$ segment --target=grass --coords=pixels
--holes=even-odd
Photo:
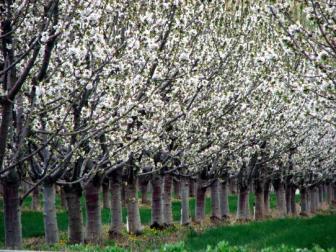
[[[205,251],[208,245],[215,246],[221,241],[226,240],[230,245],[245,246],[253,250],[259,250],[266,247],[277,247],[283,244],[287,246],[299,248],[312,248],[316,245],[326,249],[336,247],[336,215],[319,215],[309,219],[299,218],[291,218],[271,220],[259,222],[251,222],[247,224],[243,224],[211,228],[200,234],[193,231],[190,232],[185,241],[187,248],[191,251]]]

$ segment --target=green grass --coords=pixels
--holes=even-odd
[[[267,247],[277,247],[284,243],[287,246],[301,248],[313,248],[315,244],[323,248],[331,248],[336,247],[336,215],[319,215],[309,219],[293,218],[271,220],[260,222],[253,222],[245,224],[218,227],[209,229],[200,234],[191,231],[186,239],[186,247],[191,251],[204,251],[208,245],[213,246],[224,240],[229,242],[230,245],[245,246],[251,249],[256,250]]]

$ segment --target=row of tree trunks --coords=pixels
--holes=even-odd
[[[159,228],[173,223],[172,212],[172,190],[174,178],[170,175],[156,175],[151,178],[152,190],[152,227]],[[4,187],[4,208],[6,215],[5,221],[6,229],[6,247],[15,249],[19,248],[22,240],[21,231],[19,192],[19,185],[7,182]],[[99,198],[99,194],[103,185],[99,180],[93,180],[84,187],[87,213],[86,241],[92,243],[100,243],[102,236],[101,209]],[[81,186],[65,186],[61,189],[64,194],[68,208],[69,224],[69,243],[84,243],[83,218],[80,203],[82,191]],[[300,187],[301,215],[305,216],[316,213],[326,203],[334,201],[336,196],[335,191],[336,187],[332,184],[318,185],[307,188]],[[104,193],[109,196],[107,207],[111,209],[111,223],[109,232],[111,236],[120,235],[123,227],[122,216],[122,175],[117,172],[108,180],[109,191]],[[56,188],[55,184],[43,183],[43,195],[45,238],[48,244],[58,243],[59,239],[55,206]],[[227,180],[223,181],[216,179],[210,185],[211,204],[212,210],[211,219],[227,219],[229,215],[229,184]],[[137,184],[135,179],[124,184],[128,214],[127,221],[127,228],[129,233],[138,234],[142,233],[142,228],[137,197]],[[273,185],[276,195],[277,209],[279,216],[296,215],[295,193],[297,188],[292,185],[286,185],[280,181],[274,181]],[[256,196],[255,209],[255,219],[259,220],[265,217],[270,213],[269,200],[270,184],[256,180],[253,187]],[[190,185],[193,180],[181,177],[179,181],[181,201],[181,224],[186,225],[190,224],[189,203]],[[202,223],[205,217],[205,204],[207,187],[206,180],[197,180],[196,195],[195,222]],[[239,191],[237,214],[237,219],[243,221],[250,219],[249,204],[249,189],[242,186]],[[107,200],[103,195],[103,201]]]

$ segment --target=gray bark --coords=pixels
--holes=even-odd
[[[202,186],[202,182],[200,179],[197,183],[196,199],[195,216],[195,221],[201,224],[205,217],[205,200],[206,188],[203,188]]]
[[[59,242],[59,233],[57,221],[56,208],[55,202],[56,194],[55,186],[56,185],[47,183],[43,185],[44,212],[43,214],[44,218],[44,222],[45,238],[47,244],[55,244],[55,243]]]
[[[191,178],[190,177],[189,184],[189,196],[191,197],[195,197],[196,185],[195,180]]]
[[[167,225],[171,225],[173,221],[172,208],[172,181],[173,179],[171,175],[170,174],[166,174],[165,176],[164,174],[164,183],[163,202],[163,223]]]
[[[90,243],[100,243],[102,238],[102,227],[101,212],[99,198],[100,187],[100,183],[95,184],[95,183],[91,181],[86,185],[85,190],[85,196],[87,213],[86,234],[86,241]]]
[[[141,193],[141,200],[142,204],[149,204],[150,202],[150,200],[148,198],[148,188],[149,182],[150,181],[146,180],[139,179],[139,186]]]
[[[229,208],[229,198],[228,200],[229,192],[229,186],[227,182],[225,181],[221,183],[220,197],[220,201],[221,215],[222,219],[226,219],[229,218],[229,213],[230,215]]]
[[[163,224],[163,216],[162,187],[162,183],[163,181],[161,176],[159,175],[154,175],[151,181],[153,191],[152,194],[152,217],[151,226],[154,227],[161,227]]]
[[[179,180],[175,180],[174,178],[173,182],[174,194],[176,199],[180,199],[181,197],[181,193],[180,182]]]
[[[126,198],[127,185],[124,183],[122,183],[121,194],[122,203],[122,207],[126,207],[127,204],[127,200],[128,194]]]
[[[219,196],[220,184],[218,179],[216,179],[215,182],[213,182],[210,189],[211,191],[211,200],[212,214],[211,219],[215,220],[216,218],[217,220],[221,219],[221,215],[220,206]]]
[[[321,207],[324,202],[323,186],[322,184],[318,186],[319,196],[319,205],[320,203]]]
[[[314,194],[316,203],[316,207],[318,211],[321,207],[321,202],[320,197],[319,190],[318,186],[315,186],[314,189]]]
[[[244,221],[249,219],[249,200],[248,189],[242,189],[239,191],[238,202],[237,215],[237,219],[240,220]]]
[[[142,233],[143,229],[142,225],[141,224],[140,214],[138,205],[137,196],[136,184],[135,181],[132,183],[128,183],[125,189],[126,189],[127,195],[128,196],[126,201],[127,205],[128,219],[127,218],[128,226],[128,232],[132,234],[136,234],[137,235]]]
[[[290,215],[292,211],[291,208],[292,207],[291,200],[291,195],[292,197],[291,191],[291,187],[287,185],[285,189],[286,201],[286,210],[288,215]]]
[[[111,237],[116,236],[121,234],[123,225],[122,220],[122,202],[121,195],[122,185],[122,181],[121,174],[116,172],[114,175],[113,173],[110,180],[110,184],[111,208],[111,223],[109,233]]]
[[[276,207],[280,218],[286,216],[287,212],[286,201],[286,195],[284,183],[281,182],[275,186],[276,198]]]
[[[33,190],[32,195],[32,200],[31,209],[34,211],[38,211],[40,208],[40,191],[38,186]]]
[[[181,224],[183,225],[187,225],[190,223],[189,212],[189,191],[190,187],[189,186],[188,179],[181,179]]]
[[[233,194],[237,194],[238,192],[238,186],[237,179],[232,178],[232,179],[229,180],[230,193]]]
[[[298,215],[297,214],[297,210],[296,203],[295,198],[296,200],[296,193],[295,195],[296,190],[297,189],[293,186],[290,187],[290,191],[291,197],[290,195],[291,213],[294,216]]]
[[[109,188],[109,181],[104,181],[102,184],[102,188],[103,204],[103,208],[108,209],[112,208],[111,207],[110,201]]]
[[[266,182],[264,186],[264,216],[269,217],[270,215],[270,182]]]
[[[308,195],[308,193],[306,188],[301,188],[300,192],[301,202],[300,201],[301,205],[301,210],[300,215],[305,216],[309,215],[308,200],[307,193]]]
[[[4,200],[4,214],[5,236],[5,247],[8,249],[21,249],[22,245],[22,233],[21,214],[20,205],[19,190],[19,186],[20,186],[18,182],[10,183],[4,182],[4,188],[3,186],[4,194],[3,196]]]
[[[254,184],[255,186],[255,216],[254,216],[256,220],[260,220],[264,218],[264,187],[263,182],[262,182],[257,179]]]
[[[83,230],[83,220],[81,208],[80,203],[80,195],[76,190],[70,189],[69,190],[65,192],[68,208],[68,217],[69,221],[68,226],[68,232],[69,240],[70,244],[76,244],[83,243],[84,239]]]
[[[314,188],[310,188],[309,190],[310,196],[311,210],[310,208],[312,214],[316,213],[317,209],[317,205],[315,192]]]
[[[256,199],[255,204],[255,218],[256,220],[260,220],[264,218],[264,195],[263,190],[259,191],[256,191],[255,194]]]
[[[61,206],[65,209],[67,209],[67,202],[65,193],[63,188],[60,188],[60,194],[61,202]]]

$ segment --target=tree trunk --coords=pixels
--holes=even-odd
[[[224,220],[229,218],[229,213],[230,215],[229,208],[229,198],[228,200],[229,192],[229,186],[227,182],[228,181],[225,181],[221,183],[220,197],[221,215],[222,219],[224,219]]]
[[[54,244],[58,242],[59,242],[59,234],[57,220],[56,209],[55,200],[56,194],[55,185],[53,184],[45,183],[43,186],[44,209],[44,211],[43,215],[44,217],[44,221],[45,239],[47,244]]]
[[[322,205],[324,202],[323,187],[322,183],[321,185],[318,186],[319,198],[319,203],[322,208]]]
[[[270,181],[266,181],[268,182],[265,182],[264,187],[264,215],[265,217],[269,217],[270,215]]]
[[[291,211],[291,213],[294,217],[295,216],[297,215],[296,200],[296,188],[294,186],[290,186],[290,195],[291,193],[290,199],[291,208],[290,206]]]
[[[172,196],[171,198],[172,192],[172,181],[173,179],[171,175],[170,174],[166,174],[165,176],[164,174],[164,183],[163,202],[163,223],[166,225],[171,225],[173,221],[172,210]]]
[[[111,237],[117,236],[121,234],[123,225],[122,220],[122,201],[121,197],[122,183],[121,173],[120,172],[116,172],[111,175],[110,181],[110,185],[111,207],[111,222],[110,226],[109,233]]]
[[[190,223],[189,212],[189,191],[190,187],[188,181],[188,179],[184,178],[185,179],[181,179],[181,224],[183,225],[187,225]]]
[[[142,233],[143,229],[141,225],[140,213],[139,210],[137,198],[137,194],[136,185],[135,181],[131,183],[128,183],[126,188],[127,196],[128,196],[126,201],[127,205],[127,209],[128,215],[127,219],[128,231],[130,234],[134,234],[138,235]]]
[[[286,210],[288,215],[291,214],[291,190],[289,186],[286,186],[285,192],[286,194]]]
[[[321,202],[320,197],[319,190],[318,186],[315,186],[314,189],[314,195],[316,199],[315,198],[316,204],[316,206],[317,210],[321,209]]]
[[[94,181],[90,181],[85,188],[85,196],[87,213],[86,234],[86,241],[90,243],[100,243],[102,238],[102,226],[101,213],[99,197],[100,188],[100,184],[99,182],[95,183]]]
[[[243,221],[245,221],[249,219],[249,200],[248,189],[246,188],[241,188],[239,192],[238,202],[237,215],[237,219]]]
[[[21,214],[20,205],[19,190],[19,186],[20,186],[19,182],[10,183],[8,182],[4,182],[3,190],[4,190],[3,196],[4,200],[4,214],[5,236],[5,247],[8,249],[21,249],[22,245],[22,235]]]
[[[38,186],[33,190],[32,197],[32,202],[31,209],[34,211],[38,211],[40,207],[40,191]]]
[[[102,188],[103,204],[103,208],[108,209],[112,208],[111,207],[110,201],[109,188],[109,181],[107,180],[102,183]]]
[[[141,194],[141,200],[142,204],[149,204],[150,202],[148,198],[148,187],[149,181],[146,179],[141,179],[140,177],[139,181],[139,185]]]
[[[205,217],[205,200],[206,188],[203,188],[202,184],[202,180],[201,180],[197,182],[196,201],[196,205],[195,212],[196,210],[195,217],[195,221],[201,224]]]
[[[163,181],[161,176],[159,175],[154,175],[151,181],[153,190],[152,195],[152,218],[151,227],[158,228],[162,228],[163,222],[163,216],[162,187],[162,183]]]
[[[196,185],[195,180],[191,178],[189,181],[189,196],[191,197],[195,197],[195,193]]]
[[[332,199],[332,203],[335,207],[336,205],[336,184],[333,184],[332,187],[333,188],[332,193],[333,191]]]
[[[212,184],[210,190],[211,188],[211,200],[212,214],[211,219],[214,220],[220,220],[221,218],[220,204],[219,197],[219,192],[220,186],[219,181],[217,178]]]
[[[274,182],[273,186],[275,190],[276,196],[276,207],[280,218],[286,216],[287,211],[286,202],[286,195],[284,183],[280,182]]]
[[[255,203],[255,218],[256,220],[260,220],[264,218],[264,192],[263,183],[259,181],[257,181],[254,183],[255,187],[255,198],[256,196]]]
[[[238,191],[238,188],[237,179],[232,178],[232,179],[229,180],[230,193],[236,195]]]
[[[181,194],[180,181],[176,179],[174,179],[173,182],[174,194],[176,199],[180,199],[181,198]]]
[[[122,207],[126,207],[127,203],[126,195],[127,187],[126,189],[127,185],[124,184],[126,183],[122,183],[121,194],[122,203]],[[127,196],[128,198],[128,195]]]
[[[264,217],[264,198],[263,191],[261,192],[256,192],[255,195],[255,211],[254,216],[256,220],[262,220]]]
[[[310,199],[310,205],[311,203],[310,207],[311,207],[310,209],[312,214],[316,213],[316,201],[315,203],[316,198],[315,197],[313,188],[311,188],[309,189]]]
[[[61,202],[61,206],[65,209],[67,209],[67,204],[66,195],[63,188],[60,188],[60,194]]]
[[[300,215],[304,216],[308,216],[309,215],[308,200],[307,194],[307,189],[305,188],[301,188],[300,192],[301,202],[301,210]]]
[[[67,202],[68,208],[68,217],[69,221],[68,226],[68,232],[69,240],[70,244],[76,244],[83,243],[84,238],[83,231],[83,224],[82,213],[80,203],[80,199],[81,193],[77,190],[72,188],[68,188],[70,189],[65,190],[65,194]]]

